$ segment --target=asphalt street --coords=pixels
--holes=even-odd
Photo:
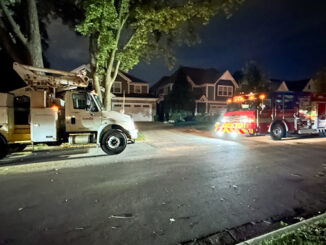
[[[326,210],[326,138],[291,138],[276,142],[266,137],[248,137],[236,139],[225,138],[217,139],[197,131],[173,128],[162,125],[143,125],[143,131],[146,141],[127,146],[126,150],[118,156],[107,156],[100,149],[90,148],[32,151],[28,149],[21,153],[15,153],[0,162],[0,244],[177,244],[250,223],[262,223],[268,226],[274,220],[299,216],[310,217]]]

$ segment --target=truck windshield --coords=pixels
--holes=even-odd
[[[104,109],[103,105],[101,101],[97,95],[93,95],[95,99],[98,106],[99,106],[100,110],[104,110]]]
[[[239,111],[245,111],[256,110],[258,105],[256,101],[248,101],[250,100],[239,103],[232,103],[228,104],[227,109],[228,112]]]

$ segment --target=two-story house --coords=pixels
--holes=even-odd
[[[121,71],[119,71],[117,78],[112,87],[111,91],[112,95],[111,106],[111,110],[115,111],[122,112],[132,117],[134,121],[153,121],[156,114],[156,106],[157,98],[149,94],[149,84],[146,82]],[[82,65],[73,71],[78,71],[84,69],[90,73],[89,65]]]
[[[237,88],[239,87],[238,84],[228,70],[227,70],[222,73],[213,68],[209,69],[205,69],[186,67],[180,67],[177,71],[170,76],[166,76],[162,78],[155,84],[151,88],[151,93],[158,98],[159,108],[158,114],[160,111],[164,111],[163,104],[164,107],[164,99],[172,90],[175,83],[187,81],[190,85],[195,95],[195,109],[194,114],[202,113],[214,115],[219,113],[226,108],[226,100],[234,95]]]

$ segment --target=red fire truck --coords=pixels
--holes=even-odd
[[[273,92],[268,94],[252,94],[236,96],[227,100],[228,108],[221,121],[215,124],[215,131],[217,135],[230,134],[235,137],[240,134],[249,135],[261,135],[270,134],[273,140],[280,140],[285,137],[292,135],[296,135],[319,134],[326,137],[326,94],[318,93],[296,92]]]

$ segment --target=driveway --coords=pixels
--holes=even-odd
[[[228,231],[230,245],[243,238],[233,228],[246,226],[245,236],[249,237],[274,228],[274,224],[291,217],[301,216],[308,217],[326,210],[326,138],[287,139],[279,142],[272,141],[267,137],[258,137],[235,139],[217,139],[197,131],[182,129],[175,129],[169,125],[155,124],[141,124],[141,129],[147,141],[129,145],[123,154],[115,156],[107,156],[98,148],[83,148],[32,152],[28,151],[12,155],[7,159],[0,161],[0,244],[176,244],[211,235],[223,231]]]

